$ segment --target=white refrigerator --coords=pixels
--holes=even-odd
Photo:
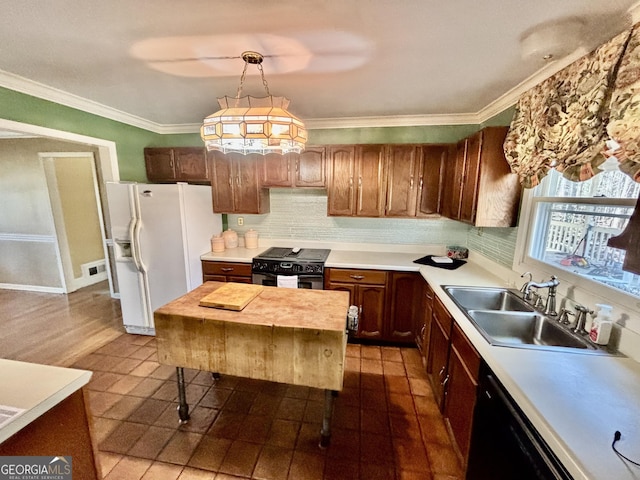
[[[203,185],[175,184],[147,184],[107,182],[106,186],[112,238],[124,327],[128,333],[155,335],[153,315],[154,310],[202,284],[201,255],[211,250],[210,240],[213,235],[222,233],[222,215],[213,213],[211,187]]]

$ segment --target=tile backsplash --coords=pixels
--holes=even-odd
[[[336,217],[327,217],[327,192],[322,189],[301,189],[271,188],[270,193],[271,212],[263,215],[243,215],[228,214],[227,219],[229,228],[237,231],[241,235],[250,228],[257,230],[261,238],[294,239],[349,243],[367,243],[409,245],[460,245],[479,251],[485,256],[503,265],[510,267],[512,262],[516,236],[515,229],[484,229],[480,231],[465,224],[444,218],[413,219]],[[238,217],[243,217],[244,225],[238,226]]]

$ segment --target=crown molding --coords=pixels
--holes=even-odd
[[[26,78],[6,71],[0,70],[0,86],[29,95],[93,114],[156,133],[160,133],[162,125],[99,103]]]
[[[480,110],[474,113],[443,115],[436,114],[358,117],[317,118],[304,120],[308,130],[323,129],[372,128],[391,127],[432,126],[481,124],[515,104],[520,95],[570,64],[588,52],[583,47],[560,59],[551,62]],[[5,71],[0,70],[0,86],[126,124],[159,134],[190,134],[199,132],[202,124],[160,124],[69,93],[25,78]],[[640,1],[629,10],[633,17],[632,8],[640,20]]]
[[[355,117],[327,118],[321,118],[304,120],[307,129],[333,129],[356,128],[389,127],[423,126],[446,125],[460,125],[477,123],[476,114],[454,114],[450,115],[409,115],[387,116]]]
[[[478,123],[482,123],[517,103],[520,96],[524,93],[540,83],[568,66],[578,59],[590,52],[583,47],[579,47],[578,49],[562,58],[547,64],[517,85],[509,90],[475,114]]]

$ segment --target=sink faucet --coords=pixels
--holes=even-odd
[[[522,288],[523,296],[525,300],[531,300],[531,288],[548,288],[548,294],[543,313],[548,316],[554,317],[558,315],[556,311],[556,290],[559,284],[559,281],[556,276],[552,275],[550,280],[545,282],[535,282],[531,280],[525,283]]]
[[[571,330],[578,334],[585,335],[589,333],[584,329],[587,317],[587,314],[593,314],[594,312],[588,308],[581,305],[575,305],[575,309],[578,313],[575,327]]]
[[[532,273],[527,271],[527,272],[522,273],[520,277],[523,278],[527,275],[529,276],[529,281],[524,283],[520,289],[520,292],[524,294],[523,297],[525,301],[530,301],[531,299],[531,293],[529,288],[528,287],[529,283],[533,281]]]

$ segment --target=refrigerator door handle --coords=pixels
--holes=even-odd
[[[141,267],[140,263],[138,250],[139,240],[136,236],[137,232],[137,228],[139,221],[135,190],[132,185],[129,188],[129,208],[131,216],[128,229],[129,231],[129,238],[131,242],[131,257],[135,266],[136,270],[141,271]]]
[[[140,218],[136,218],[135,225],[133,231],[134,235],[132,238],[134,246],[134,256],[137,269],[142,273],[146,274],[147,270],[142,258],[140,248],[140,233],[142,226],[142,222]]]

